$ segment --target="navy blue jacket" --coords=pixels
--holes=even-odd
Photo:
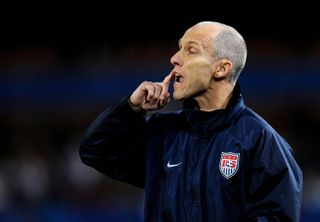
[[[137,113],[132,110],[126,99],[110,107],[96,118],[87,130],[79,149],[81,160],[86,164],[93,167],[107,176],[145,189],[145,221],[160,222],[199,222],[204,221],[217,222],[268,221],[299,221],[300,214],[303,178],[302,173],[293,156],[292,150],[288,143],[264,120],[244,104],[240,91],[237,86],[226,109],[209,112],[202,112],[190,105],[180,111],[164,113],[155,113],[148,115],[144,112]]]

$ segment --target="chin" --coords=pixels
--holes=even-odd
[[[174,93],[173,96],[174,99],[177,100],[183,100],[184,98],[184,96],[180,94],[176,93]]]

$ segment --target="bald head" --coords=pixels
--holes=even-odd
[[[210,31],[214,33],[214,32],[218,32],[225,28],[229,27],[228,26],[218,22],[208,21],[203,21],[201,22],[200,22],[189,28],[190,29],[186,31],[188,31],[192,29],[202,29],[203,31],[205,30]]]
[[[190,28],[185,32],[184,37],[194,37],[199,40],[203,47],[217,59],[226,59],[230,60],[233,66],[230,76],[230,81],[236,81],[242,70],[246,62],[247,54],[247,50],[245,42],[243,38],[237,30],[232,27],[222,23],[210,21],[203,21],[196,24]]]
[[[201,22],[191,27],[185,32],[184,37],[185,38],[192,37],[198,40],[205,49],[211,53],[212,53],[212,45],[217,34],[221,32],[222,31],[224,26],[221,24],[217,22],[210,22],[204,21],[206,22]]]

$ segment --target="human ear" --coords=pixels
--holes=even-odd
[[[232,65],[231,61],[230,61],[226,59],[222,59],[218,64],[216,69],[214,73],[214,77],[218,79],[224,78],[228,76],[230,73],[233,65]]]

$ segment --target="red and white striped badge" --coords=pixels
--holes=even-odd
[[[240,153],[226,152],[222,152],[221,154],[219,168],[222,175],[227,179],[228,179],[235,175],[239,167]]]

